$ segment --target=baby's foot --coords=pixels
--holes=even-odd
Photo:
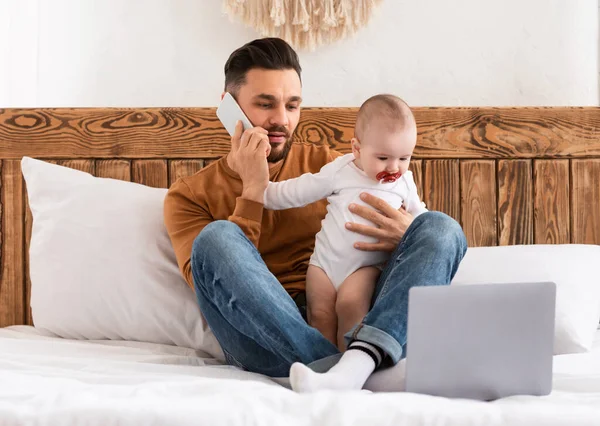
[[[351,377],[345,376],[339,373],[330,372],[324,373],[316,373],[306,366],[300,363],[295,363],[291,366],[290,373],[290,380],[291,386],[294,391],[303,393],[314,392],[324,389],[335,390],[342,390],[361,389],[362,384],[355,384]]]
[[[360,390],[375,368],[375,364],[371,356],[359,350],[353,349],[346,351],[338,363],[326,373],[316,373],[306,366],[300,363],[293,363],[290,370],[290,381],[292,389],[297,392],[313,392],[326,389],[333,390]]]

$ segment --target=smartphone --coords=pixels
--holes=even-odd
[[[237,121],[242,121],[244,129],[245,130],[254,126],[252,124],[248,119],[233,97],[229,92],[226,92],[221,103],[217,109],[216,114],[220,121],[231,136],[235,133],[235,129]]]

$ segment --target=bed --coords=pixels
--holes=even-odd
[[[294,393],[262,376],[241,371],[233,367],[214,365],[214,361],[202,354],[183,348],[131,342],[105,341],[75,341],[46,336],[27,325],[0,329],[0,423],[5,424],[107,424],[136,425],[154,424],[235,425],[250,424],[273,425],[319,424],[336,425],[468,425],[598,425],[600,417],[600,329],[597,333],[593,351],[585,354],[555,356],[553,394],[543,398],[520,396],[507,398],[490,403],[438,398],[406,393],[324,392],[310,395]]]
[[[21,172],[21,157],[28,156],[104,177],[136,182],[153,187],[166,188],[180,176],[191,175],[227,152],[229,141],[212,108],[175,109],[0,109],[0,242],[0,345],[0,424],[46,423],[51,424],[145,424],[151,422],[175,424],[415,424],[458,425],[600,424],[600,330],[590,352],[555,356],[553,394],[542,398],[518,396],[489,403],[446,399],[403,393],[325,392],[314,395],[298,395],[273,380],[224,365],[208,353],[188,348],[137,341],[65,339],[35,327],[30,307],[31,285],[29,257],[32,217]],[[600,108],[415,108],[420,138],[411,164],[421,196],[430,209],[443,211],[460,221],[471,247],[531,244],[600,244]],[[300,139],[348,152],[356,108],[306,108],[296,134]]]

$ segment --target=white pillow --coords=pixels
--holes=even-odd
[[[452,282],[453,285],[468,284],[532,282],[549,281],[555,282],[557,291],[554,354],[563,354],[590,351],[600,317],[600,245],[529,245],[469,248]]]
[[[95,177],[87,173],[24,157],[21,163],[33,217],[33,224],[30,248],[31,306],[35,326],[66,338],[77,339],[120,339],[182,346],[204,351],[221,360],[223,356],[220,346],[201,315],[195,295],[180,275],[173,250],[163,222],[163,202],[167,190],[148,187],[134,183]]]

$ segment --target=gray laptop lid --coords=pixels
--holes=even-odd
[[[489,400],[517,394],[544,395],[551,391],[556,285],[550,282],[535,283],[467,285],[453,286],[415,287],[410,289],[407,338],[406,391],[447,397]]]

